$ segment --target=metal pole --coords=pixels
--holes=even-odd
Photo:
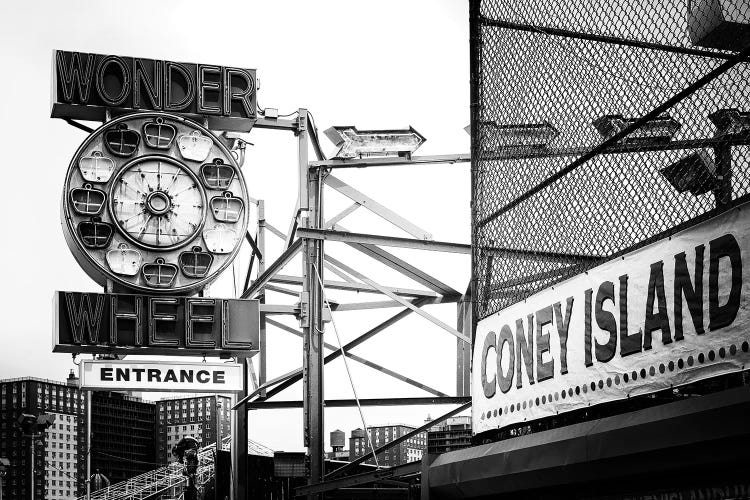
[[[30,435],[30,451],[31,455],[30,472],[30,499],[34,500],[35,494],[35,486],[34,482],[35,474],[35,434],[32,432]]]
[[[92,415],[92,391],[87,391],[87,407],[86,430],[87,447],[86,462],[86,496],[87,500],[90,500],[91,490],[91,459],[92,437],[92,421],[91,423]]]
[[[247,410],[244,406],[232,411],[231,444],[231,451],[232,475],[230,491],[230,495],[233,500],[245,500],[247,497],[247,446],[248,440],[247,417]],[[241,397],[249,395],[248,358],[241,358],[237,360],[243,365],[243,389]],[[217,398],[217,410],[218,408],[218,396]],[[217,429],[217,436],[220,430]]]
[[[265,258],[266,251],[265,244],[266,222],[265,217],[265,205],[264,200],[258,200],[258,233],[257,244],[262,256],[258,261],[258,277],[266,271]],[[259,339],[260,345],[260,358],[258,372],[258,382],[259,386],[263,386],[267,382],[266,352],[267,354],[266,337],[266,319],[265,315],[261,314],[260,319]],[[261,289],[260,302],[265,304],[265,289]],[[261,397],[266,397],[266,391],[264,388],[259,395]]]
[[[318,279],[317,272],[323,273],[323,244],[321,240],[302,238],[303,286],[301,297],[301,325],[303,333],[303,383],[304,443],[307,448],[310,467],[309,485],[322,482],[325,473],[324,465],[323,358],[323,298],[320,284],[323,278]],[[301,211],[299,228],[322,228],[321,171],[317,171],[311,176],[308,163],[308,111],[300,108],[299,113],[298,142],[299,162],[299,196]],[[313,494],[308,498],[321,498],[320,494]]]

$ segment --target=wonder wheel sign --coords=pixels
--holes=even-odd
[[[56,52],[55,59],[53,117],[99,119],[106,123],[91,132],[76,151],[67,168],[62,193],[62,229],[67,243],[80,266],[106,293],[57,292],[55,296],[56,322],[54,352],[127,354],[242,355],[258,349],[259,309],[257,301],[196,297],[233,262],[246,235],[249,218],[249,198],[244,176],[234,156],[202,122],[223,129],[251,128],[254,118],[255,70],[87,54]]]

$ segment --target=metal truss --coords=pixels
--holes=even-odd
[[[310,483],[314,489],[299,494],[315,495],[322,491],[383,480],[394,482],[392,478],[416,473],[416,465],[376,473],[370,476],[329,484],[323,469],[323,407],[441,404],[460,405],[442,418],[464,411],[470,406],[468,380],[471,335],[470,298],[413,264],[387,251],[384,247],[408,248],[434,252],[471,254],[471,245],[433,240],[430,233],[356,188],[329,173],[334,168],[416,164],[469,162],[469,155],[451,155],[403,158],[370,158],[349,161],[325,160],[317,147],[314,128],[309,127],[307,110],[300,109],[291,127],[297,138],[299,147],[298,201],[288,231],[284,232],[269,224],[261,210],[264,201],[259,200],[259,221],[257,235],[246,235],[252,253],[241,298],[261,298],[261,325],[260,368],[257,375],[252,364],[252,386],[233,408],[239,426],[247,426],[246,412],[253,409],[303,408],[304,440],[310,459]],[[456,395],[449,395],[350,351],[412,314],[417,314],[433,325],[456,337]],[[427,397],[324,400],[322,392],[323,366],[342,356],[424,391]],[[382,308],[400,308],[394,315],[340,347],[324,342],[321,334],[330,315],[343,311],[373,310]],[[266,330],[269,326],[303,338],[303,366],[269,381],[265,372]],[[425,288],[408,288],[378,282],[350,264],[324,251],[324,242],[340,242],[371,258],[379,265],[396,271]],[[412,237],[400,237],[348,231],[340,222],[358,209],[366,209]],[[341,212],[323,220],[323,195],[325,187],[334,190],[354,202]],[[324,299],[327,289],[383,295],[385,299],[366,302],[330,303]],[[422,309],[423,305],[456,303],[458,320],[450,326]],[[298,381],[303,381],[304,399],[296,401],[269,401]],[[265,245],[267,233],[279,238],[284,244],[282,253],[274,260],[269,259]],[[298,297],[296,305],[268,304],[268,291]],[[294,315],[300,321],[300,329],[294,328],[273,319],[272,314]],[[302,260],[302,271],[298,276],[281,272],[299,255]],[[319,161],[308,161],[308,139],[312,140]],[[349,472],[348,468],[336,471],[337,476]],[[334,279],[322,276],[324,272],[334,274]]]
[[[167,495],[171,498],[181,498],[182,490],[187,479],[183,474],[184,465],[177,462],[173,462],[167,465],[96,491],[90,494],[90,500],[142,500],[159,495]],[[210,481],[214,478],[215,466],[216,443],[212,443],[200,449],[198,456],[199,467],[196,476],[196,484],[199,489],[203,488]],[[222,449],[228,444],[226,438],[222,444]],[[88,497],[84,495],[77,500],[84,500]]]

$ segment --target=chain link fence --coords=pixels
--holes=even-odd
[[[473,265],[475,318],[482,319],[553,284],[747,200],[750,192],[750,67],[745,47],[750,19],[750,3],[743,0],[582,0],[471,0]]]

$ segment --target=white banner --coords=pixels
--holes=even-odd
[[[80,364],[80,387],[84,389],[119,391],[125,390],[142,391],[154,391],[205,392],[214,393],[235,392],[243,390],[242,365],[235,363],[195,363],[155,361],[127,361],[83,360]]]
[[[472,366],[473,428],[475,433],[550,416],[584,407],[666,389],[742,369],[750,362],[750,303],[750,203],[722,215],[604,264],[549,288],[480,321],[477,327]]]

